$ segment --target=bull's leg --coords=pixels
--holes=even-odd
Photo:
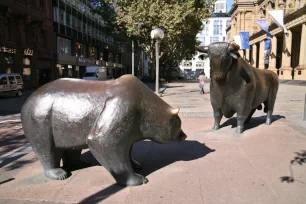
[[[94,156],[111,174],[114,177],[118,184],[126,186],[135,186],[143,184],[149,182],[146,178],[141,175],[135,173],[132,168],[131,164],[130,155],[129,150],[130,152],[130,148],[127,143],[126,145],[119,142],[113,141],[115,143],[107,144],[107,141],[102,141],[96,138],[98,137],[93,137],[88,139],[88,144],[91,151]],[[112,137],[117,138],[113,134]],[[109,136],[104,136],[107,137]]]
[[[273,90],[271,87],[271,91],[270,91],[268,99],[266,104],[267,104],[266,110],[267,110],[266,126],[267,125],[271,125],[272,119],[272,115],[274,108],[276,98],[278,87],[274,87]]]
[[[131,163],[133,169],[136,170],[140,170],[142,168],[140,164],[135,160],[133,159],[131,154],[132,152],[133,144],[130,149],[130,156],[129,154]]]
[[[241,113],[243,114],[241,114],[237,113],[237,125],[236,134],[240,134],[242,133],[244,129],[244,125],[246,120],[248,117],[248,115],[246,114]]]
[[[215,118],[214,126],[212,128],[213,130],[217,130],[220,129],[220,122],[223,116],[223,114],[221,110],[222,109],[217,109],[216,111],[214,108],[214,120]]]
[[[249,115],[245,122],[245,124],[251,123],[250,122],[250,121],[252,117],[252,116],[256,110],[257,109],[252,109],[252,110]]]

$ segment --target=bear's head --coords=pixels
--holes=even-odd
[[[187,138],[186,134],[182,131],[181,126],[181,120],[179,116],[178,117],[179,109],[175,109],[171,107],[172,108],[169,108],[164,112],[157,114],[150,115],[155,119],[149,118],[147,117],[142,120],[141,131],[144,138],[145,139],[150,139],[158,143],[162,143],[165,144],[170,143],[174,141],[182,141],[186,139]]]

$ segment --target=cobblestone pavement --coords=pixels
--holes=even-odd
[[[254,117],[242,135],[235,135],[235,119],[222,119],[222,128],[217,131],[212,131],[213,120],[209,94],[200,95],[197,84],[187,83],[169,83],[161,98],[174,107],[180,107],[180,114],[182,121],[183,129],[189,137],[183,142],[161,145],[147,140],[135,144],[132,154],[134,158],[142,164],[143,168],[139,173],[146,176],[149,180],[147,184],[135,187],[125,187],[117,186],[114,180],[104,167],[100,166],[87,149],[83,151],[81,158],[89,166],[73,170],[69,178],[62,181],[53,181],[48,179],[43,175],[41,167],[29,145],[19,145],[26,142],[23,137],[13,139],[5,145],[1,146],[0,151],[6,153],[0,157],[0,203],[16,204],[27,203],[31,204],[44,203],[50,204],[61,203],[123,203],[128,204],[143,203],[154,204],[217,203],[269,203],[274,204],[305,203],[306,197],[306,173],[305,169],[306,153],[306,129],[302,120],[306,87],[281,84],[275,108],[272,126],[264,126],[265,116],[260,110],[255,113]],[[2,115],[0,121],[1,136],[8,135],[1,139],[22,135],[22,130],[18,121],[4,122],[3,118],[18,120],[18,113],[12,111],[13,115]],[[205,84],[205,91],[209,92],[209,84]]]

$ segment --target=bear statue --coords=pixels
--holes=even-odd
[[[187,137],[181,129],[181,121],[178,115],[179,109],[173,108],[161,99],[137,78],[131,75],[125,75],[115,80],[107,81],[87,81],[79,79],[59,79],[44,85],[33,93],[22,107],[21,115],[24,132],[43,167],[45,176],[51,179],[62,180],[68,177],[67,173],[60,165],[61,158],[64,167],[74,165],[80,158],[82,149],[88,148],[100,164],[104,166],[115,179],[118,184],[132,186],[139,185],[149,182],[146,178],[134,172],[132,167],[138,167],[138,163],[131,158],[131,148],[135,142],[147,139],[160,143],[168,143],[185,140]]]

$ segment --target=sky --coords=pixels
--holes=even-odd
[[[226,12],[229,12],[233,3],[233,0],[226,0],[227,4],[227,7]]]

